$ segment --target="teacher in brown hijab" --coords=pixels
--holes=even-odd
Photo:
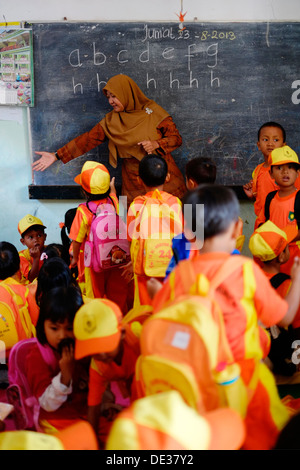
[[[109,79],[103,91],[113,109],[97,124],[89,131],[77,137],[53,153],[42,151],[34,152],[41,156],[31,167],[36,171],[43,171],[56,161],[60,160],[64,163],[82,155],[101,144],[108,139],[109,157],[109,163],[116,169],[118,157],[122,159],[122,195],[127,197],[127,203],[130,204],[135,197],[145,192],[138,179],[138,173],[139,161],[147,154],[155,153],[161,155],[167,162],[171,180],[165,186],[164,190],[180,198],[186,193],[185,180],[170,153],[182,145],[182,139],[176,126],[168,112],[166,111],[154,101],[146,97],[135,82],[128,76],[120,74]]]

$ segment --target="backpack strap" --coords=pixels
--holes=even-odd
[[[239,255],[230,255],[224,263],[220,267],[217,271],[214,276],[209,282],[211,290],[215,290],[219,285],[235,271],[245,263],[245,258]],[[187,293],[194,294],[193,289],[197,276],[194,270],[193,263],[190,262],[190,260],[179,261],[181,262],[178,265],[181,275],[181,279]]]
[[[265,200],[265,205],[264,209],[265,217],[266,221],[269,220],[270,214],[270,204],[272,200],[278,191],[276,190],[269,192]]]
[[[292,278],[288,275],[288,274],[280,272],[280,273],[275,274],[270,280],[271,285],[276,289],[277,288],[285,281]]]

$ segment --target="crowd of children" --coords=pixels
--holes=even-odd
[[[296,153],[287,145],[284,128],[279,123],[267,122],[259,128],[257,145],[265,160],[253,170],[253,180],[243,186],[245,193],[254,203],[256,222],[248,245],[254,259],[240,255],[245,240],[238,199],[232,190],[216,183],[217,167],[210,158],[198,157],[186,164],[186,194],[181,200],[163,190],[170,176],[166,162],[161,156],[149,154],[139,162],[139,184],[144,186],[144,195],[136,197],[128,208],[120,207],[113,180],[104,164],[86,161],[74,182],[80,184],[86,201],[68,212],[61,226],[61,243],[46,244],[46,227],[40,219],[28,213],[16,224],[25,249],[19,252],[10,242],[0,242],[0,356],[5,358],[6,381],[3,385],[17,430],[6,430],[0,407],[0,449],[12,447],[11,433],[16,433],[16,448],[41,448],[40,435],[50,437],[49,448],[70,448],[70,441],[64,446],[64,435],[70,430],[74,441],[73,448],[121,450],[279,449],[279,437],[286,434],[295,411],[280,399],[275,374],[290,376],[297,372],[297,366],[292,360],[292,344],[300,338],[300,273],[298,188],[300,164]],[[161,317],[164,327],[148,336],[154,316]],[[81,445],[77,443],[80,432],[86,433]],[[193,362],[198,364],[199,376],[195,373]],[[127,212],[126,224],[120,215]],[[27,414],[34,418],[29,423]]]

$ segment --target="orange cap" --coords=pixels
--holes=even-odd
[[[106,167],[102,164],[97,162],[91,161],[86,161],[83,166],[80,174],[75,177],[74,181],[78,184],[80,184],[84,190],[90,194],[102,194],[106,193],[109,189],[110,183],[110,175]]]
[[[121,323],[123,316],[121,311],[117,304],[107,299],[101,299],[97,298],[92,300],[80,307],[75,316],[73,326],[75,338],[75,358],[79,359],[84,357],[101,353],[107,353],[113,351],[119,344],[121,337],[121,331],[122,327]]]
[[[297,235],[298,231],[297,225],[293,224],[289,225],[283,229],[281,229],[276,225],[272,221],[268,220],[254,231],[249,241],[249,249],[253,255],[263,261],[269,261],[277,257]]]

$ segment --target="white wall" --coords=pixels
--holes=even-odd
[[[213,0],[137,0],[63,0],[52,0],[46,3],[39,0],[27,0],[23,2],[16,0],[11,2],[3,2],[0,14],[0,22],[25,21],[29,22],[38,21],[63,21],[65,17],[69,21],[178,21],[177,15],[182,8],[183,12],[187,12],[185,18],[186,22],[201,21],[300,21],[300,0]],[[71,207],[76,207],[79,201],[28,200],[28,185],[32,183],[31,158],[29,147],[28,122],[26,109],[4,106],[0,106],[0,240],[11,241],[18,249],[22,248],[17,230],[18,220],[28,213],[39,216],[47,227],[48,243],[55,242],[60,242],[60,233],[59,222],[63,221],[65,212]],[[251,232],[254,220],[252,205],[244,201],[241,205],[241,214],[244,220],[245,233],[247,238]]]

